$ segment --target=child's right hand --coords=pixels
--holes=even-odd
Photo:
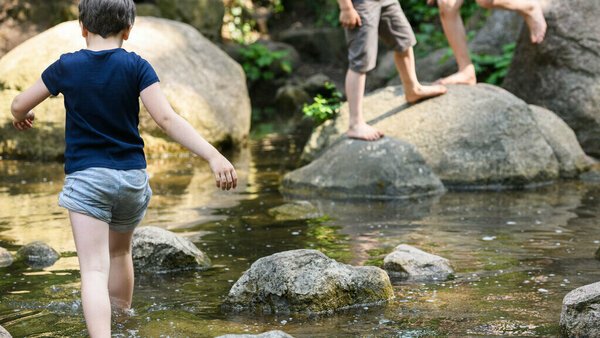
[[[358,26],[362,26],[362,21],[359,15],[355,9],[356,8],[348,8],[340,11],[340,15],[339,19],[342,26],[343,27],[347,28],[352,29]]]
[[[24,131],[33,127],[33,122],[35,118],[35,115],[33,111],[29,111],[25,117],[25,119],[21,121],[15,120],[17,119],[13,119],[13,125],[16,129],[20,131]]]
[[[237,187],[237,174],[232,164],[223,156],[219,153],[218,155],[213,158],[209,160],[209,164],[215,176],[216,184],[217,187],[223,190],[229,190]]]

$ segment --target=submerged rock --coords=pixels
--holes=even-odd
[[[390,276],[410,279],[415,280],[444,280],[454,273],[449,261],[445,258],[428,253],[408,245],[403,244],[397,246],[392,253],[388,254],[384,260],[384,268]]]
[[[269,209],[269,214],[279,221],[294,220],[309,219],[321,217],[321,213],[318,208],[308,201],[293,201],[293,202],[284,204],[273,208]]]
[[[231,334],[223,335],[215,338],[292,338],[294,337],[282,331],[278,330],[272,330],[274,331],[269,331],[264,333],[253,335],[255,334]]]
[[[388,137],[374,142],[349,139],[344,139],[332,146],[321,156],[311,163],[284,176],[282,187],[282,192],[290,195],[303,196],[317,195],[321,197],[332,198],[372,198],[377,199],[404,198],[416,196],[436,194],[444,191],[444,187],[438,177],[434,175],[414,146],[405,142]]]
[[[4,328],[1,325],[0,327],[0,338],[12,338],[11,334]]]
[[[139,228],[134,231],[132,253],[135,271],[142,272],[161,273],[184,270],[195,269],[208,269],[211,265],[210,259],[190,241],[162,228],[148,226]]]
[[[375,267],[355,267],[337,262],[318,251],[301,249],[277,253],[257,260],[232,287],[223,306],[224,311],[239,312],[282,313],[298,312],[313,313],[324,313],[346,308],[381,302],[394,298],[394,293],[388,275],[382,270]]]
[[[250,104],[245,76],[241,66],[191,26],[169,20],[145,17],[138,17],[129,40],[123,46],[126,50],[135,52],[149,61],[157,72],[164,92],[174,109],[190,122],[208,141],[215,144],[230,143],[239,144],[246,140],[250,126]],[[15,96],[39,79],[42,71],[64,53],[76,51],[86,47],[78,22],[70,21],[58,25],[19,45],[0,60],[0,106],[8,107]],[[0,115],[0,156],[55,159],[62,157],[64,150],[64,130],[65,118],[64,101],[62,96],[52,97],[36,108],[36,127],[25,133],[18,132],[11,126],[9,113]],[[182,148],[166,137],[146,111],[140,112],[140,130],[146,144],[145,150],[149,156],[172,152],[182,152]]]
[[[600,282],[588,285],[576,289],[570,292],[564,297],[563,302],[560,321],[561,335],[571,337],[600,337]]]
[[[600,97],[599,93],[600,89],[600,39],[600,26],[596,24],[600,11],[600,1],[578,0],[563,1],[557,0],[548,0],[545,7],[545,18],[549,26],[542,44],[530,44],[529,30],[523,29],[512,62],[503,86],[516,95],[530,103],[546,107],[556,113],[574,130],[581,145],[586,152],[595,156],[600,156]]]
[[[13,258],[11,254],[4,248],[0,247],[0,267],[5,267],[10,266],[13,262]]]
[[[35,268],[43,268],[51,266],[57,261],[60,257],[59,253],[47,244],[39,241],[37,241],[28,244],[22,247],[17,251],[16,256],[16,260],[25,262],[28,265]]]
[[[415,145],[418,151],[447,188],[473,188],[484,189],[515,188],[549,182],[560,177],[559,173],[566,172],[570,177],[583,168],[562,168],[555,151],[549,141],[553,138],[543,133],[549,128],[540,128],[532,110],[525,102],[499,87],[483,84],[472,86],[450,86],[447,94],[412,105],[407,104],[400,87],[388,87],[365,97],[365,119],[385,134]],[[348,129],[348,107],[345,103],[337,119],[326,122],[314,132],[304,150],[303,159],[310,161],[332,145]],[[570,142],[563,149],[580,149],[579,145],[565,137],[561,142]],[[576,153],[571,158],[578,158]]]

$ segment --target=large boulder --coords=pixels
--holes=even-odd
[[[257,260],[232,287],[223,306],[224,311],[243,312],[276,313],[302,312],[307,313],[325,313],[345,308],[381,302],[394,298],[394,292],[387,274],[381,269],[374,267],[355,267],[337,262],[318,251],[301,249],[277,253]]]
[[[544,42],[538,45],[530,44],[528,31],[523,31],[517,46],[512,64],[503,84],[504,87],[527,102],[548,108],[561,117],[575,132],[584,150],[591,155],[600,156],[600,82],[600,39],[600,26],[596,25],[597,18],[600,14],[600,2],[584,0],[561,1],[557,0],[548,0],[545,12],[548,28]]]
[[[135,51],[151,63],[160,77],[163,90],[176,111],[184,117],[211,143],[239,143],[244,141],[249,133],[250,121],[250,104],[243,70],[239,65],[189,25],[162,19],[139,17],[136,21],[131,37],[123,46],[128,50]],[[15,95],[35,82],[46,67],[57,59],[61,54],[78,50],[85,47],[78,23],[71,21],[59,25],[25,42],[0,59],[0,105],[8,108]],[[36,158],[60,158],[64,151],[64,114],[63,100],[60,96],[47,100],[36,109],[36,128],[24,133],[15,132],[10,123],[10,114],[3,114],[0,118],[0,155]],[[166,138],[146,111],[142,110],[140,120],[142,135],[146,143],[146,150],[149,155],[183,150]]]
[[[43,268],[51,266],[57,261],[60,257],[59,253],[47,244],[39,241],[37,241],[28,244],[22,247],[17,251],[16,256],[16,260],[21,261],[32,267],[37,268]]]
[[[444,188],[439,178],[432,173],[431,169],[425,162],[413,145],[389,137],[373,142],[349,139],[344,139],[332,146],[319,158],[307,165],[285,175],[282,185],[282,193],[297,196],[308,196],[315,195],[328,198],[372,198],[376,199],[403,198],[440,193]]]
[[[559,177],[559,171],[573,175],[573,167],[560,167],[569,161],[559,162],[553,148],[554,142],[548,142],[552,137],[543,133],[546,128],[540,128],[530,107],[524,102],[501,88],[484,84],[473,86],[450,86],[447,94],[412,105],[407,104],[400,87],[388,87],[367,96],[364,102],[366,120],[388,136],[396,137],[414,145],[446,187],[469,188],[485,188],[518,187],[548,182]],[[325,123],[314,132],[304,150],[302,158],[308,161],[312,160],[329,147],[348,129],[348,105],[344,104],[337,119]],[[572,142],[568,145],[560,145],[569,149],[578,149],[579,145],[565,136],[562,141]],[[579,160],[575,171],[580,172],[587,169]],[[572,158],[578,158],[579,151]]]
[[[576,289],[570,292],[564,297],[561,314],[560,323],[561,335],[569,337],[600,337],[600,282],[588,285]]]
[[[220,40],[224,14],[225,10],[224,4],[222,0],[156,0],[155,2],[157,7],[160,11],[160,16],[170,19],[183,22],[189,24],[199,30],[205,36],[214,41]]]
[[[293,46],[300,54],[303,61],[316,62],[327,64],[347,64],[347,49],[345,37],[343,28],[337,27],[305,27],[301,28],[294,27],[281,32],[276,36],[277,40]]]
[[[0,247],[0,267],[5,267],[10,266],[13,262],[14,259],[13,258],[10,252],[9,252],[4,248]]]
[[[402,244],[396,247],[393,252],[387,255],[384,259],[384,268],[391,276],[414,280],[444,280],[454,273],[449,261],[442,257],[428,253],[408,245]]]
[[[133,236],[132,253],[135,270],[139,272],[162,273],[184,270],[197,269],[203,270],[211,267],[211,262],[207,255],[200,250],[190,241],[162,228],[147,226],[136,229]]]
[[[274,331],[270,331],[259,334],[253,335],[255,334],[229,334],[216,337],[217,338],[292,338],[294,337],[282,331],[278,330],[272,330]]]

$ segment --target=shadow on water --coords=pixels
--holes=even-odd
[[[167,158],[148,161],[154,197],[143,224],[163,227],[188,238],[209,255],[214,265],[213,269],[155,276],[141,274],[135,278],[134,315],[117,317],[114,329],[116,337],[151,337],[168,336],[213,337],[224,333],[260,332],[279,328],[297,337],[477,335],[496,336],[516,335],[523,336],[556,335],[562,298],[571,289],[600,280],[600,262],[592,258],[600,243],[599,210],[600,185],[572,181],[526,191],[480,192],[450,192],[438,197],[395,201],[351,201],[311,200],[311,214],[282,218],[275,215],[271,209],[293,202],[281,196],[277,191],[283,174],[293,169],[301,148],[294,137],[271,135],[251,142],[250,147],[231,155],[240,175],[240,187],[234,194],[216,190],[207,165],[196,158]],[[0,244],[14,253],[21,245],[40,239],[62,252],[62,258],[52,267],[38,271],[18,264],[0,270],[0,323],[16,337],[66,336],[81,337],[86,336],[79,299],[79,273],[66,213],[55,204],[63,177],[61,165],[0,161]],[[456,279],[426,284],[394,280],[396,299],[386,304],[343,311],[333,316],[278,315],[236,316],[220,313],[220,305],[232,285],[256,259],[279,251],[303,248],[317,249],[344,263],[380,266],[384,257],[397,245],[405,243],[445,257],[455,266]]]

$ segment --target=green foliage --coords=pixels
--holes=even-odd
[[[261,80],[272,80],[275,76],[272,66],[273,64],[278,63],[278,67],[283,73],[288,74],[292,72],[292,67],[289,61],[283,59],[288,55],[288,51],[271,51],[265,46],[259,43],[254,43],[256,44],[248,45],[240,50],[243,59],[242,66],[246,74],[249,81],[254,82]]]
[[[500,55],[495,55],[477,54],[471,53],[471,58],[475,67],[476,73],[484,79],[483,81],[490,84],[499,85],[504,79],[507,73],[513,58],[516,45],[514,42],[503,46],[503,53]]]
[[[326,81],[325,88],[327,91],[326,95],[317,94],[312,105],[305,104],[302,110],[305,116],[313,119],[317,124],[321,124],[337,115],[341,106],[342,100],[342,95],[332,83]]]

